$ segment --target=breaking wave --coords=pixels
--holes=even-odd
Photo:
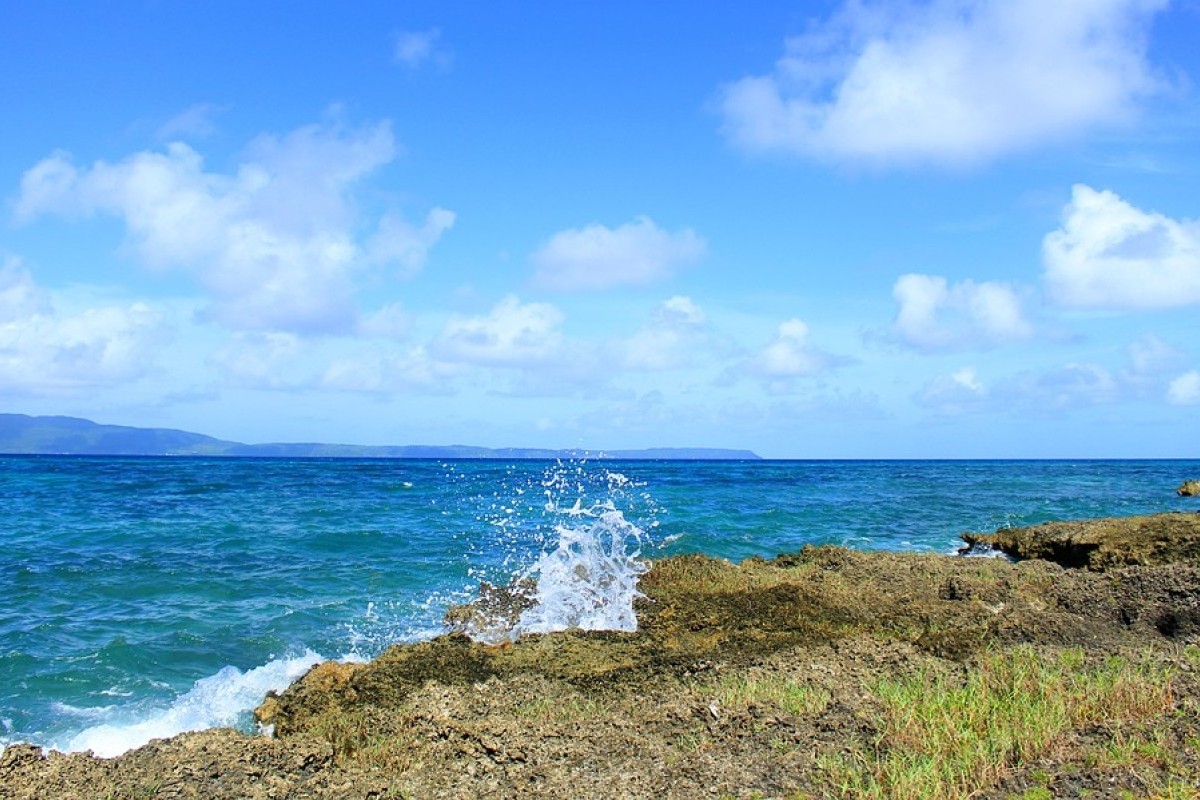
[[[244,671],[228,666],[211,676],[198,680],[189,691],[175,699],[168,707],[141,711],[113,708],[79,710],[79,714],[106,719],[81,731],[65,741],[53,743],[52,748],[67,752],[90,751],[102,758],[114,757],[158,738],[221,726],[246,726],[249,713],[260,704],[269,690],[281,690],[323,659],[318,653],[308,650],[299,656],[274,660],[262,666]]]

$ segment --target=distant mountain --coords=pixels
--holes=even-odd
[[[170,455],[313,458],[324,457],[391,458],[438,458],[453,459],[476,458],[531,459],[582,458],[682,460],[759,460],[759,456],[751,451],[713,448],[656,448],[637,450],[593,451],[578,449],[503,448],[497,449],[464,445],[434,446],[422,445],[380,446],[310,443],[243,444],[179,430],[130,427],[100,424],[84,419],[61,416],[34,417],[20,414],[0,414],[0,454],[107,455],[157,456]]]
[[[82,454],[113,455],[223,454],[234,444],[203,435],[168,429],[150,429],[98,424],[88,420],[61,416],[33,417],[17,414],[0,414],[0,452],[11,454]]]

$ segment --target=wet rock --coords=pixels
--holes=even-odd
[[[476,599],[469,603],[451,606],[446,613],[443,621],[451,631],[465,634],[477,639],[492,640],[502,640],[515,628],[523,612],[535,605],[536,582],[527,578],[514,581],[506,586],[499,586],[486,582],[479,583]]]
[[[1179,496],[1195,496],[1200,495],[1200,480],[1187,480],[1182,483],[1176,491]]]

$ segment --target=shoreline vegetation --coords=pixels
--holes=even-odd
[[[662,558],[641,579],[637,632],[568,632],[525,636],[513,643],[480,645],[460,631],[501,623],[520,609],[522,587],[486,587],[475,605],[452,610],[449,621],[460,630],[419,644],[394,646],[368,664],[321,663],[279,695],[269,694],[255,714],[274,737],[218,729],[175,736],[109,760],[13,744],[0,759],[0,796],[7,798],[788,798],[989,798],[1114,797],[1193,798],[1200,796],[1200,512],[1054,523],[962,537],[974,552],[994,548],[1011,558],[867,552],[824,546],[738,564],[696,555]]]

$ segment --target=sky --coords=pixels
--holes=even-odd
[[[846,0],[842,2],[393,2],[49,1],[5,4],[0,42],[0,411],[189,430],[241,441],[603,448],[742,447],[772,458],[1066,458],[1200,457],[1200,3],[1195,0]]]

